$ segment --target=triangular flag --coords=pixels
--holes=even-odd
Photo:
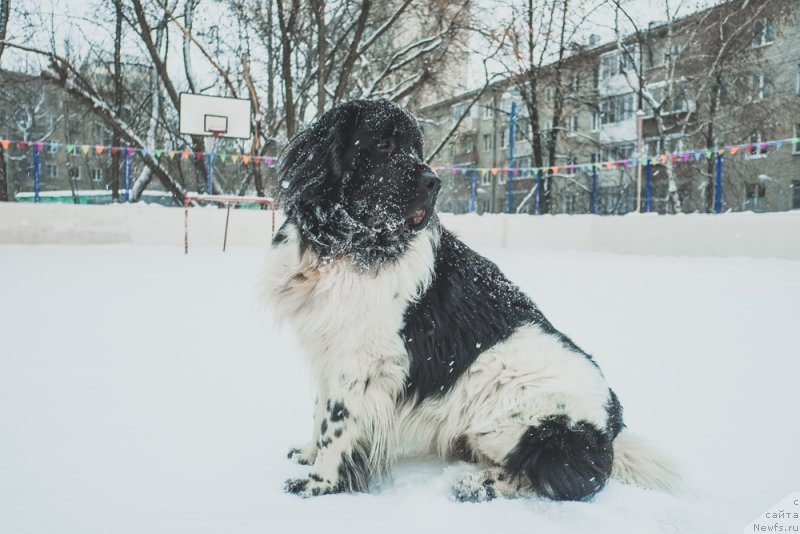
[[[690,154],[688,153],[684,153],[682,159],[684,163],[688,163],[690,159]]]
[[[182,159],[189,159],[189,156],[190,154],[188,150],[184,150],[183,152],[182,150]]]
[[[248,164],[250,160],[250,156],[248,155],[243,155],[242,158],[242,162],[245,166],[246,165]]]
[[[270,157],[267,157],[266,160],[267,165],[273,165],[274,161],[274,158]]]
[[[696,152],[695,151],[694,156],[695,161],[699,161],[701,159],[702,155],[702,153],[700,152]]]
[[[784,141],[777,141],[775,145],[775,149],[776,151],[780,150],[783,145],[784,145]]]
[[[146,149],[143,148],[139,150],[139,151],[142,156],[145,157],[149,154],[148,153]],[[134,151],[134,149],[130,148],[128,150],[128,154],[131,155]]]
[[[120,148],[121,147],[117,147],[113,146],[109,148],[112,155],[116,155],[119,152]]]
[[[155,149],[154,154],[156,158],[160,158],[162,154],[162,150],[160,149]]]
[[[88,155],[90,148],[88,145],[82,145],[81,148],[81,150],[84,155]]]
[[[44,146],[44,144],[42,143],[36,143],[34,146],[36,151],[41,152]]]
[[[19,150],[24,150],[26,149],[28,145],[26,142],[22,141],[21,141],[17,143],[17,146]]]
[[[257,167],[262,159],[262,158],[257,156],[255,156],[253,157],[254,163]]]
[[[6,139],[4,139],[0,141],[0,145],[2,146],[4,150],[8,150],[10,143],[10,141]]]
[[[737,147],[732,147],[730,150],[730,154],[733,155],[734,155],[739,151],[740,147],[736,146]]]
[[[168,155],[169,159],[173,159],[176,154],[176,151],[172,150],[170,150],[169,152],[168,150]]]
[[[195,159],[199,161],[199,160],[203,159],[204,155],[204,153],[202,152],[195,152],[194,157],[195,155]]]
[[[436,167],[431,167],[431,169],[433,173],[437,173],[437,169],[439,168]]]
[[[104,146],[96,146],[95,149],[97,154],[100,155],[102,154],[105,148]]]
[[[491,171],[492,175],[495,176],[497,175],[498,171],[498,169],[496,168],[492,168]]]
[[[231,159],[233,163],[237,163],[239,159],[239,155],[234,154],[234,155],[231,156]]]
[[[665,154],[664,156],[663,154],[661,158],[662,164],[666,164],[668,160],[668,156]]]
[[[224,164],[227,158],[227,154],[225,153],[221,153],[220,155],[220,159]]]
[[[69,144],[67,145],[66,146],[66,150],[68,154],[70,154],[74,153],[75,149],[75,145]]]

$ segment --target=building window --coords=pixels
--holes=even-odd
[[[506,128],[501,129],[500,144],[500,148],[505,148],[506,144],[506,138],[508,134],[508,132]]]
[[[524,138],[525,132],[529,127],[528,120],[518,120],[515,129],[515,139],[520,142]]]
[[[502,170],[498,172],[497,176],[498,180],[498,184],[503,185],[506,183],[506,172]]]
[[[483,117],[488,119],[493,117],[493,109],[491,104],[487,104],[483,106]]]
[[[577,113],[570,116],[568,123],[570,133],[577,133],[579,130],[579,116]]]
[[[604,99],[600,103],[601,124],[611,124],[631,119],[634,115],[634,95],[632,93],[625,95],[620,95]]]
[[[491,176],[489,171],[482,173],[481,178],[481,184],[482,186],[486,186],[491,185]]]
[[[770,19],[765,21],[756,21],[754,26],[753,47],[758,47],[773,43],[775,33],[774,22]]]
[[[798,64],[798,67],[796,75],[795,94],[796,96],[800,96],[800,64]]]
[[[796,123],[793,129],[792,152],[794,154],[800,154],[800,123]]]
[[[756,101],[765,99],[771,97],[773,92],[770,78],[762,74],[757,74],[752,76],[751,80],[752,94],[752,99]]]
[[[486,152],[487,151],[492,149],[492,135],[490,134],[486,134],[484,135],[483,136],[483,148]]]
[[[49,178],[54,179],[58,177],[58,169],[56,165],[54,164],[49,163],[47,164],[46,165],[46,173]]]
[[[668,66],[675,62],[680,55],[683,49],[682,45],[674,44],[670,47],[668,47],[663,50],[661,58],[663,66]]]
[[[457,121],[459,119],[463,116],[467,117],[471,115],[474,115],[471,107],[469,113],[465,115],[467,113],[467,109],[469,104],[465,102],[456,104],[451,107],[451,115],[453,119]]]
[[[70,166],[68,169],[68,175],[70,179],[76,181],[81,180],[81,176],[80,167],[78,166]]]
[[[648,156],[656,156],[673,153],[679,153],[683,151],[683,138],[678,135],[674,135],[663,138],[663,143],[660,138],[650,138],[645,140],[645,149]]]
[[[617,161],[626,160],[632,158],[635,152],[635,144],[624,143],[622,144],[608,145],[601,148],[601,161]]]
[[[547,87],[545,90],[545,99],[551,101],[555,99],[555,88],[553,87]]]
[[[580,79],[579,75],[576,74],[572,76],[569,87],[570,91],[570,92],[574,94],[579,92],[580,88]]]
[[[567,175],[573,175],[577,173],[578,159],[575,155],[570,154],[567,158]]]
[[[98,168],[94,168],[93,170],[92,168],[92,181],[95,182],[102,182],[103,180],[103,174],[102,169]]]
[[[601,121],[601,116],[599,111],[593,111],[592,116],[591,131],[594,132],[598,131],[600,127]]]
[[[767,146],[762,144],[762,136],[760,132],[753,132],[750,137],[750,142],[751,146],[746,157],[751,158],[758,158],[765,157],[767,153]]]
[[[745,186],[745,198],[744,209],[751,211],[760,212],[765,210],[765,198],[766,188],[763,183],[747,183]]]
[[[617,53],[613,53],[600,57],[599,76],[600,80],[605,80],[618,73],[619,65],[619,57]]]
[[[475,145],[474,139],[470,138],[471,139],[466,139],[464,142],[464,152],[465,154],[469,154],[473,153],[475,149],[474,145]]]
[[[491,201],[488,199],[484,199],[482,202],[483,208],[482,212],[489,213],[491,212]]]
[[[800,180],[793,180],[791,185],[792,191],[792,209],[800,209]]]
[[[564,197],[564,214],[574,214],[577,202],[576,201],[576,195],[573,193],[566,193]]]

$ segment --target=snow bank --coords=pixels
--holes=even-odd
[[[800,212],[789,213],[661,216],[655,215],[631,215],[620,217],[591,216],[465,215],[442,214],[442,221],[473,247],[552,249],[666,256],[719,257],[740,256],[800,259]],[[2,203],[0,207],[0,244],[119,244],[183,246],[184,232],[184,210],[151,205],[72,206],[68,205]],[[263,246],[269,241],[272,221],[270,211],[231,210],[228,246]],[[212,207],[189,209],[189,247],[222,247],[226,210]]]

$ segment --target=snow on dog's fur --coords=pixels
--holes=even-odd
[[[433,208],[441,182],[423,160],[421,131],[412,115],[387,100],[357,100],[338,105],[290,141],[278,164],[279,201],[288,218],[274,238],[269,270],[270,299],[280,317],[292,325],[310,361],[317,394],[311,440],[303,447],[290,450],[289,457],[312,467],[307,478],[286,481],[286,491],[305,496],[365,490],[387,473],[398,452],[418,447],[446,457],[481,463],[486,469],[465,476],[453,489],[459,500],[486,500],[494,497],[533,494],[556,500],[588,500],[605,486],[610,476],[650,487],[670,487],[675,476],[667,463],[624,430],[621,405],[592,358],[550,323],[532,301],[490,261],[474,252],[441,226]]]

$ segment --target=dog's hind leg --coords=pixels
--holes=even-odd
[[[456,485],[454,492],[457,499],[468,501],[489,500],[497,495],[510,497],[535,494],[553,500],[587,501],[605,486],[611,474],[613,456],[612,439],[606,432],[585,421],[573,422],[563,415],[554,415],[543,418],[536,424],[525,429],[512,444],[507,433],[489,432],[471,437],[470,446],[477,453],[498,465],[481,473],[468,476]],[[502,451],[505,447],[509,451],[502,457]]]
[[[453,488],[453,495],[456,500],[463,502],[485,502],[501,496],[508,498],[524,497],[534,495],[530,485],[518,477],[512,477],[504,468],[497,466],[487,468],[479,472],[467,474],[456,483]]]

